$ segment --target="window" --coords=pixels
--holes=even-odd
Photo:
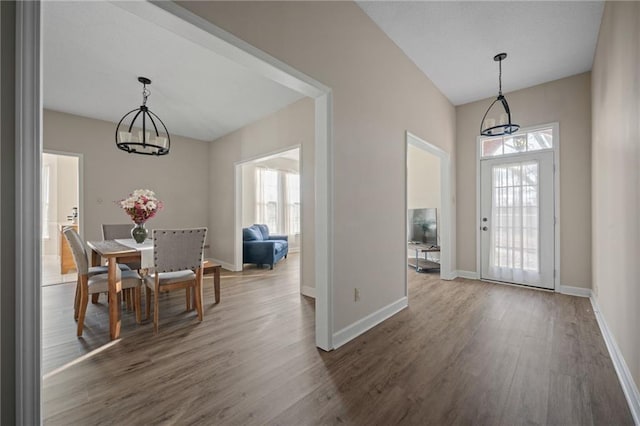
[[[520,153],[544,150],[553,148],[553,128],[546,128],[532,131],[498,137],[481,138],[481,157],[492,157]]]
[[[288,234],[291,235],[295,235],[300,233],[300,185],[299,174],[291,173],[285,173],[286,179],[285,179],[287,210],[286,218]]]
[[[279,174],[277,170],[273,170],[260,167],[256,169],[256,218],[259,223],[264,223],[269,227],[270,231],[276,233],[280,232],[279,221]]]
[[[255,171],[256,193],[256,222],[268,225],[270,232],[276,234],[296,235],[300,233],[300,181],[298,173],[269,169],[262,167],[256,167]]]

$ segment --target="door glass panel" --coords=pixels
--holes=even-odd
[[[527,135],[527,139],[528,151],[532,151],[552,148],[552,129],[545,129],[540,131],[530,132]]]
[[[533,280],[539,272],[539,195],[538,178],[539,168],[538,161],[527,161],[493,166],[491,175],[492,185],[491,232],[489,264],[491,275],[502,280],[519,282]]]
[[[502,149],[502,138],[496,138],[494,139],[487,139],[483,140],[482,147],[482,156],[497,156],[503,154]]]

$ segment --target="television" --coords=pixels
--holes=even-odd
[[[437,230],[437,208],[422,208],[420,209],[408,209],[408,241],[415,243],[422,243],[434,245],[438,245]]]

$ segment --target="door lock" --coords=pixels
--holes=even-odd
[[[487,222],[489,220],[485,217],[483,218],[482,219],[483,222]]]
[[[487,231],[489,229],[487,228],[489,227],[486,226],[482,227],[483,232],[484,231]]]

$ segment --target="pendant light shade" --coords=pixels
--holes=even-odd
[[[151,84],[151,80],[145,77],[138,77],[138,81],[143,84],[143,101],[141,106],[131,111],[124,115],[117,125],[115,138],[117,147],[122,150],[130,153],[159,156],[168,154],[170,149],[170,136],[165,125],[160,118],[147,107],[146,103],[150,93],[146,86]]]
[[[494,136],[509,135],[516,132],[520,127],[519,125],[512,122],[511,112],[506,98],[503,96],[502,91],[501,77],[502,73],[501,62],[507,57],[507,53],[500,53],[494,56],[494,61],[499,62],[499,93],[497,97],[492,103],[485,113],[481,122],[481,130],[480,132],[482,136]],[[497,123],[495,118],[491,118],[496,116],[498,119]],[[501,112],[499,106],[503,106]],[[498,106],[494,110],[494,105]]]

